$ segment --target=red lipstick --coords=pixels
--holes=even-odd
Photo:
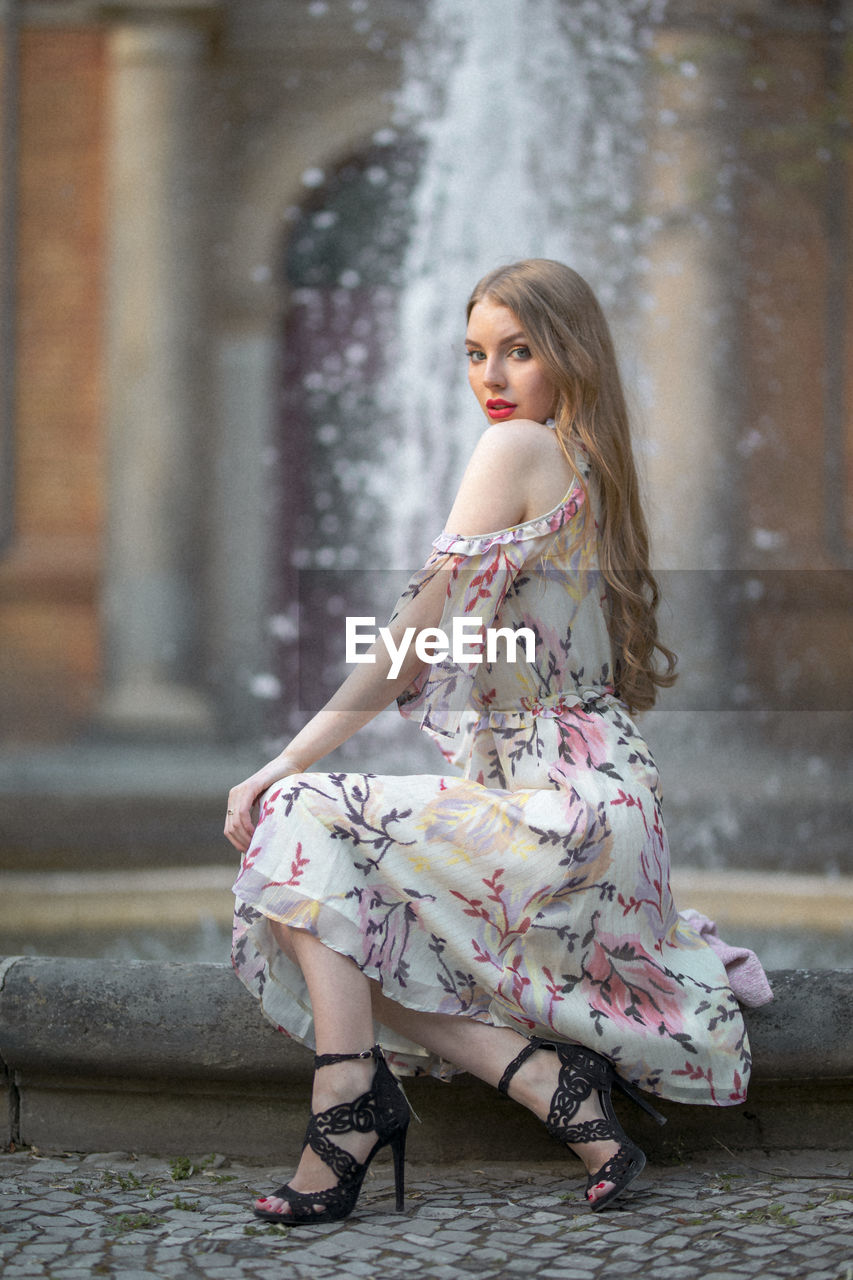
[[[489,417],[495,420],[500,420],[508,418],[515,412],[517,405],[502,399],[488,399],[485,405]]]

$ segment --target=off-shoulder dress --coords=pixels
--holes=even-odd
[[[674,905],[658,771],[642,735],[613,691],[610,647],[594,519],[584,519],[587,491],[577,483],[555,509],[540,517],[483,537],[441,535],[401,599],[404,603],[438,572],[447,581],[442,629],[450,636],[453,618],[480,618],[483,629],[531,630],[535,654],[497,634],[492,659],[469,644],[466,662],[448,658],[424,667],[399,708],[435,738],[446,758],[464,771],[400,776],[312,771],[290,776],[262,796],[259,824],[237,877],[232,960],[237,974],[275,1026],[313,1048],[312,1012],[301,973],[274,942],[267,919],[308,930],[351,959],[394,1001],[417,1010],[467,1017],[551,1039],[580,1042],[607,1056],[624,1077],[654,1094],[681,1102],[729,1105],[744,1101],[751,1058],[742,1013],[720,958]],[[398,1071],[424,1070],[450,1076],[452,1069],[388,1028],[376,1034]]]

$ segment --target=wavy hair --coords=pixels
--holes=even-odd
[[[583,476],[578,475],[571,448],[579,443],[588,456],[600,499],[598,540],[600,569],[607,585],[608,625],[613,651],[615,691],[632,712],[653,707],[659,688],[674,684],[676,656],[658,638],[657,611],[661,594],[649,564],[649,533],[641,504],[626,404],[609,327],[595,295],[584,279],[568,266],[550,259],[528,259],[493,270],[477,283],[468,302],[467,315],[484,298],[509,308],[521,324],[532,352],[550,376],[559,394],[555,418],[558,441],[581,486],[589,496]],[[585,518],[592,519],[590,502],[585,503]],[[657,666],[661,657],[666,668]]]

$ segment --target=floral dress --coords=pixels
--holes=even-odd
[[[622,1075],[653,1094],[688,1103],[732,1104],[744,1101],[751,1060],[744,1022],[721,960],[673,905],[658,774],[651,753],[612,687],[610,650],[594,520],[584,518],[585,488],[578,485],[547,515],[483,537],[439,535],[427,564],[412,579],[400,603],[412,597],[438,572],[447,580],[441,629],[450,636],[454,618],[480,619],[484,631],[529,629],[536,641],[527,647],[498,634],[491,652],[474,646],[426,666],[400,701],[400,711],[430,733],[463,774],[396,776],[317,771],[289,776],[263,795],[258,825],[237,877],[232,960],[237,973],[277,1028],[313,1047],[312,1011],[301,972],[276,946],[267,918],[309,931],[352,960],[393,1000],[409,1008],[466,1017],[550,1039],[584,1043],[606,1056]],[[393,1031],[379,1026],[377,1035],[398,1070],[452,1074],[452,1068]]]

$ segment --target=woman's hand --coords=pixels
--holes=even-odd
[[[386,647],[377,643],[370,650],[375,662],[356,666],[329,701],[290,742],[279,756],[229,792],[224,835],[241,854],[249,848],[258,820],[258,801],[263,792],[284,778],[311,768],[343,743],[409,686],[424,664],[411,647],[396,678],[390,678],[390,656]],[[410,625],[416,631],[437,625],[441,618],[446,588],[442,573],[435,573],[419,592],[416,598],[407,602],[390,626],[397,643]]]
[[[232,788],[229,793],[224,834],[231,844],[242,854],[248,849],[257,824],[259,796],[276,782],[292,774],[303,772],[302,767],[283,754],[241,783]]]

